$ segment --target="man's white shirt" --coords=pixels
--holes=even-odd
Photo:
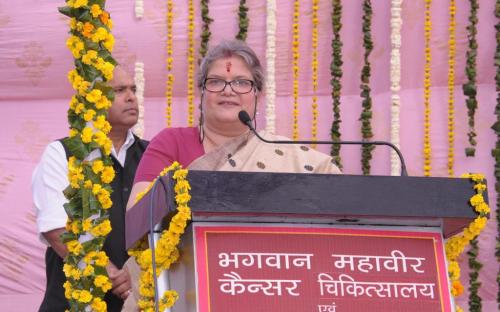
[[[56,229],[65,227],[67,219],[67,215],[63,206],[67,201],[62,192],[69,185],[68,174],[68,163],[63,145],[60,141],[53,141],[45,148],[40,161],[33,172],[32,177],[32,187],[33,201],[36,215],[39,238],[43,243],[49,245],[41,233],[47,232]],[[112,147],[111,153],[123,167],[125,163],[127,150],[134,142],[134,138],[131,130],[129,130],[125,141],[117,154],[114,147]]]

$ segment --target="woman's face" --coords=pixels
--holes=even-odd
[[[203,106],[205,122],[209,126],[221,127],[226,125],[239,128],[246,129],[246,126],[241,123],[238,118],[238,113],[242,110],[246,110],[250,116],[254,116],[254,108],[255,92],[253,88],[250,92],[242,94],[235,92],[228,83],[223,90],[218,92],[210,92],[208,89],[214,90],[224,85],[220,80],[228,82],[240,80],[233,83],[232,87],[240,91],[246,89],[247,80],[253,81],[252,75],[245,62],[239,56],[230,56],[232,57],[222,58],[213,62],[208,70],[207,79]]]

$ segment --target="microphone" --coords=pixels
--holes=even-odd
[[[271,141],[264,138],[259,135],[256,130],[252,125],[252,121],[249,115],[245,110],[241,110],[238,115],[239,120],[244,124],[262,141],[266,143],[281,144],[326,144],[330,145],[334,144],[347,145],[383,145],[388,146],[394,150],[398,156],[401,164],[401,176],[408,176],[405,163],[403,156],[401,152],[396,146],[389,142],[383,141],[295,141],[275,140]]]

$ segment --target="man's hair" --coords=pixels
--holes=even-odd
[[[199,89],[201,89],[208,74],[209,69],[212,63],[220,59],[235,56],[240,57],[250,70],[256,88],[259,92],[263,90],[264,84],[264,76],[261,64],[255,53],[245,42],[238,40],[224,40],[216,46],[208,51],[207,55],[202,59],[199,69],[197,80]]]

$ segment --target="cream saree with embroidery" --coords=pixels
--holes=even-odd
[[[193,161],[189,166],[190,170],[242,171],[261,172],[316,173],[325,173],[340,174],[340,170],[334,165],[331,157],[306,146],[294,144],[277,144],[261,142],[251,131],[236,138],[230,142]],[[267,140],[275,141],[279,140],[283,141],[288,140],[287,138],[269,134],[263,131],[259,134]]]

